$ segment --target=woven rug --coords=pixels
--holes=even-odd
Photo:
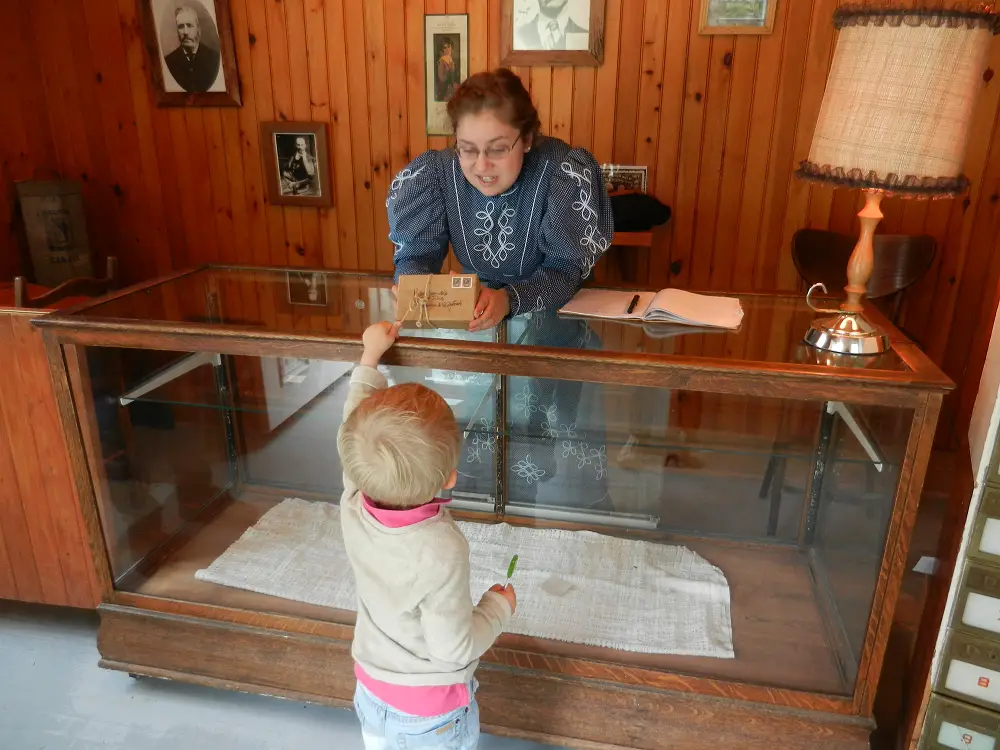
[[[469,541],[472,577],[470,594],[475,602],[490,585],[504,581],[509,558],[516,552],[520,558],[514,580],[519,606],[508,631],[528,636],[644,653],[733,658],[729,587],[722,572],[685,547],[622,539],[592,532],[459,522],[459,526]],[[327,607],[356,611],[356,591],[341,533],[338,505],[292,498],[275,506],[207,568],[196,572],[199,580]]]

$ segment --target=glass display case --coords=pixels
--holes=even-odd
[[[797,297],[741,296],[745,319],[736,332],[586,320],[543,311],[516,317],[496,329],[478,334],[428,327],[406,331],[381,366],[390,383],[421,382],[448,400],[463,432],[462,452],[450,508],[471,541],[474,587],[500,580],[510,554],[519,552],[519,614],[480,667],[484,721],[496,730],[544,739],[630,746],[629,722],[639,719],[664,729],[651,748],[757,732],[789,747],[866,747],[874,694],[942,395],[952,384],[925,356],[872,310],[894,340],[891,352],[875,357],[840,357],[815,351],[800,341],[814,313]],[[35,322],[43,329],[104,590],[100,647],[105,667],[337,703],[352,695],[348,648],[354,615],[351,575],[338,545],[337,507],[343,487],[335,440],[364,327],[395,315],[390,277],[285,269],[206,267],[142,285]],[[614,694],[629,705],[619,719],[588,717],[588,702]],[[734,702],[725,721],[704,722],[719,697]],[[702,718],[679,721],[666,708]],[[323,674],[301,664],[324,662]]]

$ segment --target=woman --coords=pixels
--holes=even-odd
[[[542,346],[601,347],[584,321],[558,318],[553,313],[573,297],[613,238],[612,213],[601,170],[593,156],[582,148],[571,148],[560,140],[539,135],[539,116],[519,78],[507,69],[473,75],[461,84],[447,105],[456,136],[456,148],[423,153],[397,175],[391,185],[387,205],[397,282],[400,275],[440,273],[450,243],[465,273],[476,273],[483,284],[470,331],[485,331],[514,316],[520,316],[510,332],[513,340]],[[606,453],[597,416],[592,420],[580,419],[580,407],[594,398],[577,382],[512,378],[508,379],[510,423],[515,433],[509,445],[509,500],[534,503],[541,484],[557,479],[537,502],[605,506]],[[482,463],[484,448],[492,452],[495,442],[480,434],[470,436],[469,463]],[[473,484],[476,473],[470,465],[465,475]],[[590,438],[583,423],[594,421]],[[484,474],[485,487],[493,480]]]
[[[459,79],[459,73],[453,55],[454,44],[448,38],[442,43],[439,53],[437,63],[435,94],[435,101],[444,102],[449,100],[455,92]]]
[[[505,69],[470,76],[458,89],[447,105],[456,136],[456,149],[425,152],[400,172],[391,184],[387,205],[396,275],[440,272],[450,242],[465,272],[478,274],[484,286],[470,330],[482,330],[496,325],[506,317],[532,311],[558,309],[574,295],[614,236],[610,203],[597,162],[586,149],[572,148],[558,139],[539,136],[539,117],[518,76]]]

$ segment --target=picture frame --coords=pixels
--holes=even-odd
[[[501,57],[503,66],[599,66],[603,61],[605,8],[606,0],[503,0],[501,23]]]
[[[141,21],[153,87],[158,106],[241,106],[241,98],[235,54],[229,0],[136,0],[139,4]]]
[[[25,236],[36,283],[50,288],[74,278],[94,276],[81,183],[67,180],[30,180],[15,183],[23,222]]]
[[[701,0],[701,8],[699,22],[699,33],[705,35],[769,34],[773,32],[776,8],[778,0]]]
[[[468,14],[430,14],[425,16],[425,86],[426,108],[426,131],[428,135],[453,135],[453,130],[447,111],[447,103],[454,91],[468,76]]]
[[[261,122],[260,141],[266,187],[267,199],[273,205],[291,205],[305,207],[332,208],[334,187],[331,176],[326,122]]]
[[[294,270],[286,271],[287,298],[290,305],[299,305],[319,307],[329,307],[329,298],[327,284],[327,274],[321,271],[305,270],[300,271]]]

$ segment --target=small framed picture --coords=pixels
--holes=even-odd
[[[274,205],[291,205],[326,208],[333,206],[333,191],[329,173],[326,123],[278,122],[263,122],[261,126],[261,147],[269,202]]]
[[[605,0],[504,0],[502,8],[501,50],[503,65],[536,65],[599,66],[603,60],[603,48]]]
[[[150,63],[149,67],[159,106],[239,106],[241,101],[228,0],[139,0],[145,41]]]
[[[324,307],[328,307],[327,273],[314,271],[286,271],[286,277],[288,300],[291,305],[302,305]]]
[[[773,30],[777,0],[701,0],[702,6],[699,27],[700,34],[721,34],[725,35],[742,34],[770,34]]]
[[[447,103],[457,88],[468,75],[468,16],[464,14],[439,15],[434,14],[425,16],[426,133],[430,135],[452,135],[452,128],[447,113]]]

